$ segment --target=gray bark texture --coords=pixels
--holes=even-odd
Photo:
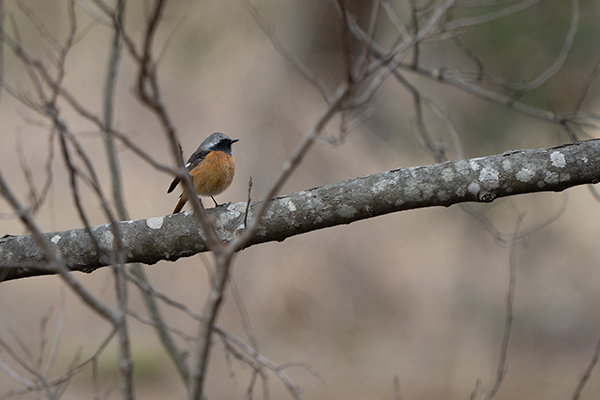
[[[295,235],[399,211],[434,206],[447,206],[464,202],[492,202],[495,198],[544,191],[560,191],[573,186],[600,182],[600,138],[577,143],[542,149],[511,150],[502,154],[466,160],[450,161],[433,165],[396,169],[278,197],[272,200],[262,220],[257,234],[249,245],[282,240]],[[110,263],[115,248],[121,248],[127,262],[153,264],[162,260],[173,261],[207,251],[200,226],[191,211],[179,214],[98,226],[44,234],[70,269],[89,273]],[[45,255],[31,235],[15,236],[6,235],[0,239],[0,281],[53,273],[52,266],[47,264]],[[227,242],[244,226],[246,203],[232,203],[207,210],[219,236]],[[119,247],[115,242],[114,229],[118,229],[123,242]],[[259,203],[251,202],[248,219],[253,218],[253,212]],[[90,234],[95,235],[96,241],[91,240]]]

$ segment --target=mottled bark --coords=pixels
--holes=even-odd
[[[502,154],[468,160],[450,161],[433,165],[398,169],[336,183],[275,198],[270,202],[257,234],[250,245],[272,241],[281,241],[289,237],[311,231],[404,210],[435,206],[447,206],[464,202],[490,202],[500,197],[545,191],[560,191],[573,186],[600,182],[600,139],[544,149],[532,149],[508,151]],[[85,228],[45,234],[53,242],[65,262],[71,269],[88,273],[109,264],[114,239],[113,228],[120,229],[127,261],[152,264],[162,260],[172,261],[207,250],[199,224],[190,212],[134,221],[118,222],[115,227],[104,225],[91,228],[102,250],[97,249]],[[0,278],[7,280],[52,273],[39,268],[46,267],[44,254],[30,235],[2,237],[0,242]],[[207,211],[222,240],[230,240],[243,226],[246,203],[233,203]],[[250,206],[249,219],[259,203],[253,202]]]

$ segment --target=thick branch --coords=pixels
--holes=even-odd
[[[598,183],[600,179],[600,138],[578,143],[543,149],[512,150],[498,155],[467,160],[451,161],[433,165],[398,169],[336,183],[275,198],[269,204],[256,235],[248,245],[281,240],[295,235],[399,211],[434,206],[447,206],[464,202],[491,202],[496,198],[543,191],[560,191],[577,185]],[[172,261],[207,250],[198,222],[188,212],[143,220],[118,222],[127,261],[151,264],[164,260]],[[7,280],[52,273],[39,268],[45,265],[45,255],[30,235],[16,237],[8,236],[0,239],[0,267],[0,276]],[[99,256],[85,229],[66,231],[46,234],[60,252],[63,260],[72,269],[89,273],[108,264],[109,260]],[[228,241],[233,239],[239,229],[243,229],[246,202],[206,210],[221,238]],[[101,246],[109,252],[113,249],[113,236],[110,224],[91,228]],[[259,201],[250,204],[250,215],[261,206]]]

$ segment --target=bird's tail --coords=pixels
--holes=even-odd
[[[186,196],[181,196],[172,214],[174,214],[179,213],[187,201],[188,200],[184,197]]]

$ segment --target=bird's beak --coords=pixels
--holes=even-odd
[[[232,141],[231,139],[231,144],[232,144],[239,141],[239,139],[233,139]]]

